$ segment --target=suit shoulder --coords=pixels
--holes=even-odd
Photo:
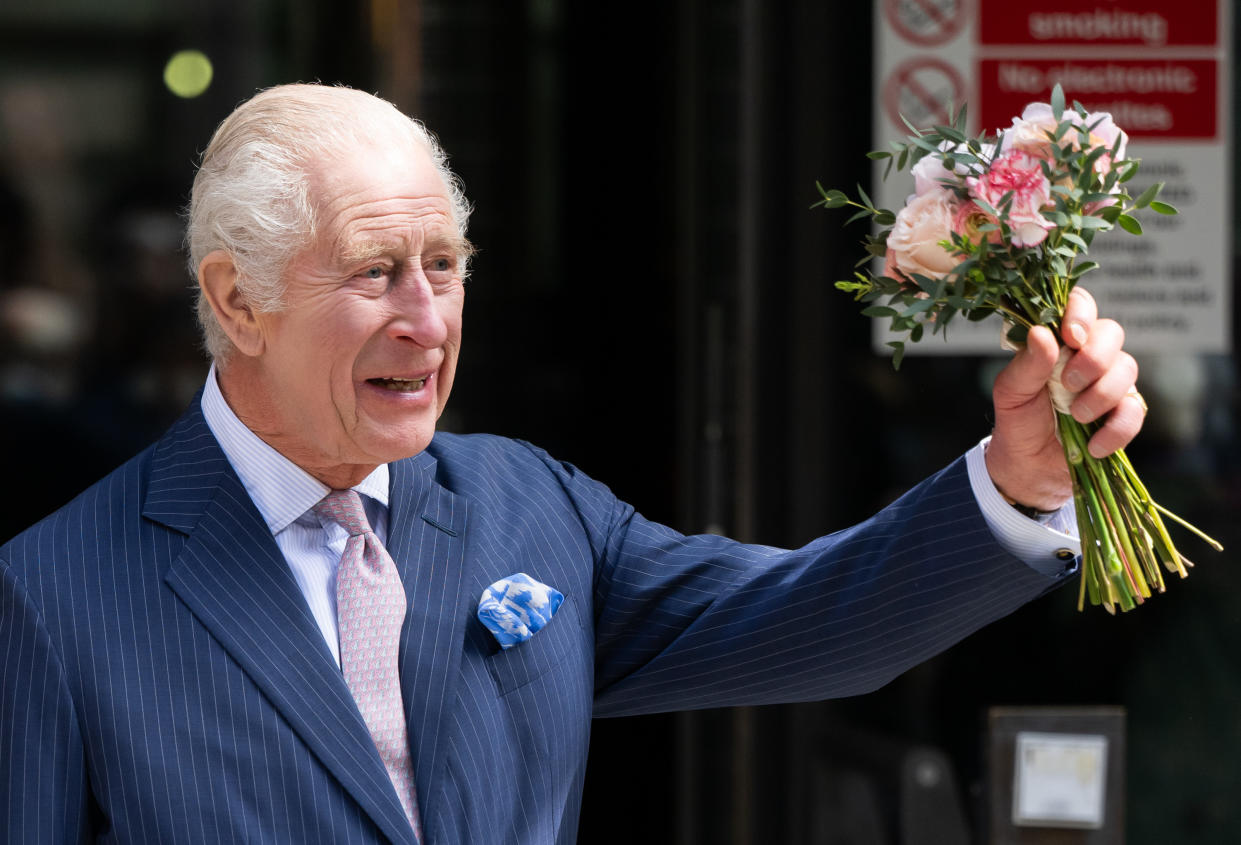
[[[435,460],[437,480],[451,490],[500,507],[543,509],[567,506],[584,518],[597,519],[613,510],[618,503],[606,486],[593,480],[569,463],[557,460],[542,449],[525,441],[486,434],[461,435],[437,433],[428,451]]]
[[[577,471],[570,465],[556,460],[543,450],[525,441],[488,434],[461,434],[437,433],[427,451],[437,460],[437,470],[441,476],[460,477],[478,476],[493,477],[508,475],[522,476],[534,472],[556,475],[563,473],[573,474]]]

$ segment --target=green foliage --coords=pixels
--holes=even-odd
[[[886,256],[888,238],[897,222],[898,213],[877,207],[861,185],[856,186],[854,195],[817,185],[821,199],[813,207],[852,210],[845,225],[867,220],[873,231],[863,237],[864,252],[854,279],[835,283],[864,305],[863,315],[888,321],[889,331],[904,337],[892,360],[897,367],[906,342],[916,342],[927,335],[943,334],[958,315],[974,322],[998,312],[1010,326],[1009,338],[1022,337],[1036,324],[1056,329],[1070,290],[1082,276],[1099,265],[1084,258],[1096,234],[1118,228],[1136,236],[1143,232],[1135,213],[1146,208],[1161,214],[1176,214],[1176,208],[1157,199],[1164,184],[1156,183],[1132,198],[1123,187],[1138,171],[1138,161],[1120,157],[1122,137],[1102,145],[1093,134],[1101,120],[1088,123],[1088,114],[1079,102],[1068,106],[1059,85],[1052,92],[1050,107],[1057,124],[1047,131],[1046,153],[1039,166],[1051,185],[1051,203],[1040,211],[1051,227],[1042,243],[1018,246],[1013,218],[1016,195],[1009,190],[993,205],[970,195],[965,177],[984,175],[998,156],[1000,138],[967,135],[964,105],[949,124],[920,129],[902,117],[911,134],[867,155],[870,160],[885,163],[884,176],[912,168],[929,155],[937,157],[945,169],[944,187],[956,194],[959,203],[974,202],[983,218],[970,238],[956,232],[940,245],[960,261],[939,279],[920,275],[896,279],[879,274],[876,261]]]

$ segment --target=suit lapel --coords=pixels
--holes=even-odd
[[[435,803],[439,792],[433,788],[443,773],[448,745],[444,738],[451,734],[451,708],[459,673],[466,623],[473,611],[465,586],[469,583],[465,550],[467,502],[435,481],[436,460],[425,452],[413,458],[391,464],[391,522],[388,547],[400,572],[410,603],[402,633],[400,671],[403,698],[406,706],[419,802],[426,830],[434,829],[431,824],[440,809]]]
[[[250,677],[298,735],[393,842],[413,842],[412,833],[360,714],[272,535],[209,430],[195,400],[192,409],[157,446],[143,515],[189,535],[164,580]]]

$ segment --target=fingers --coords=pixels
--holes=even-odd
[[[1145,405],[1135,390],[1126,394],[1111,412],[1105,421],[1088,442],[1088,451],[1094,458],[1102,458],[1128,445],[1138,433],[1143,423],[1146,412]]]
[[[997,378],[994,387],[993,398],[998,411],[1020,407],[1041,396],[1045,385],[1055,365],[1058,353],[1057,343],[1051,331],[1044,327],[1038,326],[1030,330],[1025,347],[1018,352]]]
[[[1093,297],[1083,288],[1075,287],[1070,293],[1066,304],[1061,333],[1064,343],[1074,349],[1080,349],[1087,341],[1098,314],[1097,305]]]
[[[1136,361],[1127,353],[1118,351],[1112,363],[1092,382],[1080,391],[1070,406],[1070,410],[1076,420],[1083,423],[1094,421],[1118,406],[1121,401],[1134,387],[1138,372]],[[1076,362],[1076,357],[1066,368]],[[1079,357],[1085,352],[1078,352]]]
[[[1103,420],[1089,442],[1088,449],[1093,458],[1101,458],[1128,445],[1141,429],[1147,409],[1134,388],[1139,368],[1133,357],[1123,350],[1125,336],[1123,328],[1111,319],[1098,319],[1096,303],[1084,289],[1076,288],[1070,296],[1062,326],[1065,343],[1076,351],[1065,367],[1061,377],[1066,388],[1078,394],[1069,408],[1075,419],[1082,423]]]
[[[1065,365],[1061,378],[1063,385],[1071,392],[1080,394],[1073,407],[1074,416],[1081,422],[1091,421],[1111,409],[1134,384],[1137,374],[1137,364],[1129,354],[1123,351],[1124,330],[1117,322],[1101,318],[1091,325],[1087,340]]]

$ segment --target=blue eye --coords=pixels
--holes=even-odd
[[[381,279],[386,273],[386,269],[380,266],[374,266],[368,269],[362,274],[369,279]]]

